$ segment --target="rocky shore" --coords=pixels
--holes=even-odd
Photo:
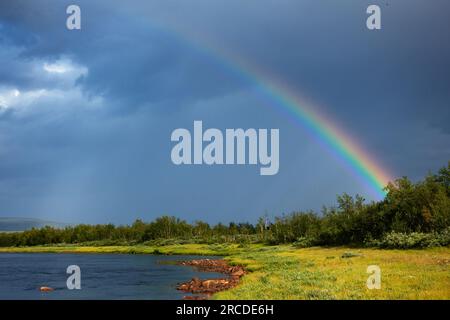
[[[226,260],[199,259],[198,260],[180,261],[179,264],[185,266],[191,266],[202,272],[211,272],[222,273],[226,275],[226,278],[210,279],[203,280],[198,278],[194,278],[188,282],[180,283],[177,287],[178,290],[188,293],[195,294],[191,296],[185,296],[184,299],[207,299],[214,293],[235,287],[239,282],[241,277],[246,273],[244,268],[241,266],[230,266]]]

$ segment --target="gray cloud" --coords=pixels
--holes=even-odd
[[[238,74],[211,48],[222,47],[256,66],[316,103],[318,108],[337,122],[397,176],[408,175],[416,179],[446,163],[450,156],[450,75],[450,45],[447,33],[450,24],[445,9],[450,7],[448,1],[439,0],[433,5],[423,1],[382,2],[384,29],[373,34],[364,27],[365,10],[369,1],[295,1],[221,2],[202,0],[131,1],[133,5],[120,1],[78,1],[82,8],[83,31],[70,32],[65,29],[65,8],[71,1],[42,0],[38,1],[7,0],[0,3],[0,93],[9,106],[0,109],[0,215],[33,215],[60,221],[127,222],[136,217],[150,218],[159,214],[176,214],[190,219],[223,220],[242,219],[253,220],[267,209],[270,213],[313,208],[332,203],[337,192],[368,193],[359,182],[303,131],[252,90],[252,82]],[[222,128],[244,127],[281,128],[281,165],[279,175],[267,179],[259,177],[254,168],[174,167],[170,162],[170,133],[176,127],[189,127],[198,119],[203,119],[206,126]],[[62,64],[73,69],[63,73],[45,71],[44,65]]]

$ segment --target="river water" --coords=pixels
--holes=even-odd
[[[169,262],[177,260],[188,260],[202,258],[218,258],[216,257],[144,255],[121,254],[67,254],[21,253],[0,253],[0,299],[151,299],[180,299],[187,294],[177,291],[176,284],[187,281],[194,277],[205,278],[220,278],[225,276],[221,274],[199,272],[191,267],[174,265]],[[71,275],[66,273],[68,265],[76,265],[80,267],[81,273],[81,290],[68,290],[66,284],[67,278]],[[52,292],[40,292],[40,286],[46,286],[56,289]]]

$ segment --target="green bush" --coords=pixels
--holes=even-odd
[[[439,233],[423,233],[413,232],[408,234],[406,233],[391,232],[384,235],[380,240],[375,240],[369,241],[365,244],[369,246],[374,246],[382,248],[399,249],[424,248],[442,246],[446,246],[450,245],[450,227]]]
[[[314,246],[316,244],[316,240],[312,238],[308,237],[300,237],[295,241],[294,241],[292,245],[296,248],[305,248]]]

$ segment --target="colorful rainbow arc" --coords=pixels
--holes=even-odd
[[[348,170],[354,175],[378,198],[383,199],[386,194],[384,188],[391,179],[389,174],[383,170],[373,161],[368,153],[364,151],[341,130],[329,120],[318,112],[306,107],[301,101],[286,88],[276,83],[273,78],[265,77],[262,72],[250,67],[248,62],[243,69],[243,64],[239,62],[239,73],[254,83],[260,88],[260,92],[266,96],[272,103],[272,105],[282,107],[281,111],[297,123],[325,147],[327,151],[332,154],[343,163]],[[242,61],[235,58],[230,61]],[[234,68],[238,65],[234,63]]]
[[[317,140],[328,151],[340,160],[350,172],[354,175],[379,199],[383,199],[386,194],[384,188],[392,179],[390,173],[378,166],[371,156],[354,142],[341,130],[328,119],[316,111],[306,107],[299,97],[286,87],[276,83],[273,77],[268,77],[260,70],[241,58],[233,55],[225,49],[213,44],[213,41],[205,41],[205,35],[196,35],[189,29],[178,27],[174,23],[169,26],[165,23],[160,29],[165,32],[170,31],[171,35],[187,45],[205,54],[234,74],[254,85],[271,101],[273,106],[279,106],[278,110],[290,117]]]
[[[325,147],[327,151],[334,155],[354,175],[377,197],[381,199],[386,195],[384,188],[391,179],[387,173],[375,164],[367,152],[365,152],[343,132],[334,125],[326,118],[318,113],[306,107],[294,96],[282,88],[272,83],[264,83],[265,93],[271,100],[284,108],[283,110],[286,115],[295,119],[297,123]]]

